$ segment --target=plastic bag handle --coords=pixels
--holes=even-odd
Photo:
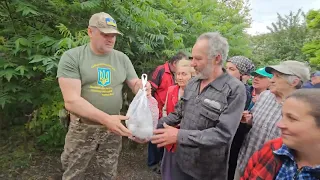
[[[147,78],[147,74],[142,74],[141,78],[142,82],[143,90],[145,91],[146,90]]]

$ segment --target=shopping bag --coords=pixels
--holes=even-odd
[[[150,139],[153,134],[153,130],[156,128],[159,115],[158,103],[157,102],[153,97],[147,97],[146,87],[147,81],[147,75],[143,74],[141,78],[142,80],[143,88],[139,89],[138,93],[137,93],[129,106],[126,116],[130,117],[129,118],[126,122],[127,127],[132,133],[133,137],[128,137],[132,139],[137,138],[141,140],[150,140]]]

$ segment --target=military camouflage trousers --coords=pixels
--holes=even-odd
[[[116,179],[119,153],[120,153],[122,145],[122,137],[109,132],[105,127],[97,125],[88,125],[80,122],[80,120],[72,120],[70,123],[69,129],[65,139],[65,143],[64,150],[61,156],[62,167],[64,171],[62,179],[67,180],[95,179],[112,180]]]

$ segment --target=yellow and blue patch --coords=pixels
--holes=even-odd
[[[109,25],[112,26],[117,27],[117,25],[115,20],[111,18],[106,18],[106,22],[108,26]]]
[[[108,68],[97,68],[98,78],[99,79],[97,81],[98,85],[105,87],[111,84],[111,70]]]

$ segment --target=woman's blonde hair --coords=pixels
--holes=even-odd
[[[190,60],[182,59],[183,60],[179,60],[177,64],[177,68],[180,67],[189,67],[189,71],[191,74],[191,76],[195,76],[196,74],[195,70],[191,65],[191,61]]]

